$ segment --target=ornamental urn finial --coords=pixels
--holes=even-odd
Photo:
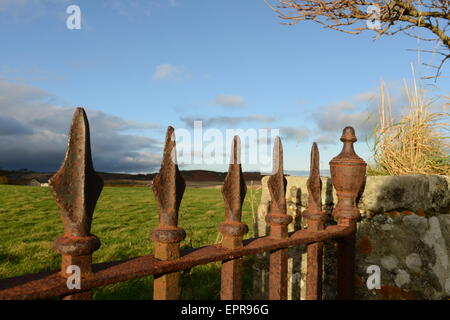
[[[357,140],[354,129],[351,127],[345,127],[340,139],[344,144],[341,153],[330,161],[330,169],[332,182],[337,194],[338,202],[333,212],[334,216],[339,219],[343,218],[352,219],[356,219],[360,217],[360,213],[356,205],[356,199],[361,188],[364,182],[367,163],[355,153],[353,145]]]

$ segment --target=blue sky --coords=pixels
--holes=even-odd
[[[374,34],[368,32],[358,36],[349,35],[326,29],[311,22],[301,22],[292,26],[283,25],[275,13],[261,0],[122,0],[58,0],[0,0],[0,35],[2,42],[0,53],[0,128],[0,167],[11,169],[25,168],[48,171],[56,170],[63,157],[71,115],[75,106],[84,106],[90,119],[95,168],[99,171],[148,172],[158,170],[165,128],[169,125],[190,130],[193,120],[203,120],[207,127],[219,129],[224,133],[226,129],[279,128],[284,146],[286,170],[305,170],[309,168],[309,152],[312,141],[318,141],[321,152],[321,167],[327,170],[329,160],[340,151],[340,131],[347,125],[354,125],[360,141],[356,146],[357,152],[368,162],[370,154],[363,137],[370,131],[370,122],[364,121],[376,104],[377,92],[381,78],[388,83],[392,94],[399,95],[403,79],[411,79],[411,64],[425,75],[427,70],[417,65],[418,53],[406,50],[428,45],[405,35],[386,37],[373,41]],[[72,4],[79,5],[82,16],[80,31],[66,28],[66,8]],[[226,164],[182,166],[186,169],[199,168],[222,171],[228,169]],[[450,88],[449,77],[438,80],[436,94],[441,94]],[[422,54],[422,62],[433,62],[431,55]],[[244,165],[244,170],[258,170],[258,165]],[[444,76],[450,71],[448,62],[443,69]]]

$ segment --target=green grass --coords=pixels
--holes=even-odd
[[[59,270],[62,257],[52,249],[53,240],[63,233],[63,226],[56,205],[48,188],[22,186],[0,185],[0,278],[5,278],[44,271]],[[119,260],[153,253],[153,245],[149,238],[150,231],[158,225],[155,199],[150,188],[140,187],[105,187],[97,204],[92,225],[92,233],[100,238],[102,245],[93,255],[94,263]],[[215,243],[218,238],[217,226],[224,220],[224,206],[220,189],[210,188],[186,188],[179,214],[179,225],[185,229],[187,235],[185,240],[181,243],[181,247],[198,247]],[[190,270],[181,272],[182,299],[219,299],[220,283],[220,262],[196,267]],[[152,276],[94,289],[94,299],[152,299]],[[243,299],[251,299],[251,257],[245,257],[244,264]],[[250,231],[247,237],[253,237],[253,219],[250,201],[246,199],[243,210],[242,221],[248,224]],[[255,209],[259,201],[260,191],[256,191],[256,200],[253,204]]]

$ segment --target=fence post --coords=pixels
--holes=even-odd
[[[248,226],[241,222],[242,206],[246,192],[246,186],[242,172],[240,161],[240,139],[236,135],[233,140],[231,155],[231,159],[227,176],[222,187],[222,194],[224,199],[226,210],[225,209],[226,217],[225,222],[220,225],[219,230],[223,234],[222,247],[230,249],[238,248],[243,246],[243,237],[248,231]],[[243,269],[243,258],[226,260],[222,262],[221,277],[221,300],[241,300],[242,275]]]
[[[96,203],[101,193],[103,186],[103,180],[95,173],[92,162],[88,119],[85,112],[82,108],[77,108],[73,116],[65,158],[60,168],[49,181],[49,185],[59,209],[64,226],[64,234],[55,240],[54,247],[62,256],[61,275],[65,277],[72,276],[67,272],[68,267],[74,265],[80,268],[81,278],[89,277],[92,273],[92,253],[100,247],[100,240],[90,233],[92,218]],[[92,299],[92,291],[86,291],[63,297],[65,299]]]
[[[180,254],[180,248],[179,244],[186,236],[184,229],[178,227],[178,213],[180,205],[185,188],[185,182],[179,171],[176,161],[176,146],[175,141],[174,128],[169,126],[166,134],[163,159],[160,170],[153,180],[153,184],[152,188],[157,202],[159,217],[159,226],[151,232],[151,238],[155,243],[155,249],[154,256],[159,259],[164,260],[173,260],[179,258]],[[180,292],[179,281],[179,271],[174,273],[154,275],[154,300],[174,300],[179,299]]]
[[[338,224],[352,227],[354,231],[348,236],[338,240],[338,268],[337,272],[338,282],[338,299],[352,299],[354,295],[355,267],[355,236],[357,219],[361,216],[356,205],[356,199],[364,183],[367,164],[361,158],[356,155],[353,145],[357,140],[353,127],[345,127],[340,139],[344,144],[341,153],[330,161],[330,169],[332,182],[337,194],[338,202],[333,211],[334,217],[338,219]]]
[[[275,139],[273,154],[273,173],[268,180],[268,187],[271,198],[269,214],[266,217],[266,221],[270,226],[270,230],[269,237],[277,239],[288,238],[288,224],[292,221],[292,217],[286,213],[286,201],[285,197],[287,181],[284,176],[283,169],[283,152],[280,138],[277,136]],[[270,252],[269,265],[269,300],[287,300],[287,265],[288,259],[287,252],[287,248],[275,250]]]
[[[322,183],[320,178],[319,155],[317,144],[314,142],[311,150],[310,173],[307,183],[308,195],[308,201],[307,208],[302,212],[302,216],[306,218],[307,222],[307,230],[314,231],[323,230],[323,225],[326,215],[322,208],[322,201],[321,197]],[[307,264],[306,287],[306,300],[322,300],[322,274],[323,252],[323,242],[317,242],[307,245]]]

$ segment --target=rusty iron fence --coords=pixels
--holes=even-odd
[[[103,187],[103,181],[94,170],[91,156],[89,126],[85,110],[77,108],[72,121],[65,158],[60,168],[48,182],[60,211],[64,227],[64,234],[55,240],[54,247],[62,256],[61,271],[38,273],[0,280],[0,299],[42,299],[59,296],[64,299],[91,299],[93,288],[153,275],[154,279],[154,299],[171,300],[180,298],[179,272],[199,265],[222,261],[220,298],[224,300],[237,300],[241,298],[241,283],[243,271],[243,256],[268,252],[270,257],[268,299],[279,300],[287,299],[288,247],[307,243],[307,266],[306,299],[321,299],[323,242],[332,239],[338,240],[337,299],[352,299],[354,290],[356,220],[360,217],[355,200],[364,182],[366,163],[354,153],[353,144],[356,140],[354,129],[350,127],[344,128],[341,140],[344,145],[341,153],[330,162],[332,181],[338,195],[338,203],[332,212],[338,224],[324,227],[325,214],[322,209],[321,190],[322,186],[319,174],[319,153],[316,143],[312,145],[310,173],[307,185],[309,195],[307,207],[302,214],[307,222],[307,228],[288,233],[288,225],[293,219],[287,214],[285,196],[287,183],[283,171],[283,154],[281,140],[277,137],[274,144],[273,163],[274,172],[267,181],[271,198],[270,210],[265,219],[271,228],[268,236],[242,240],[249,228],[241,220],[241,211],[246,191],[246,186],[240,164],[240,137],[234,137],[230,165],[222,190],[225,207],[225,221],[218,227],[224,238],[221,243],[192,249],[180,250],[179,244],[185,237],[185,232],[178,224],[178,211],[185,188],[185,182],[174,159],[175,151],[174,129],[170,126],[167,131],[161,168],[153,181],[153,190],[157,203],[160,225],[150,233],[155,245],[154,254],[120,261],[92,264],[92,253],[100,247],[100,240],[90,232],[93,213]],[[81,289],[68,289],[66,269],[74,264],[81,269]]]

